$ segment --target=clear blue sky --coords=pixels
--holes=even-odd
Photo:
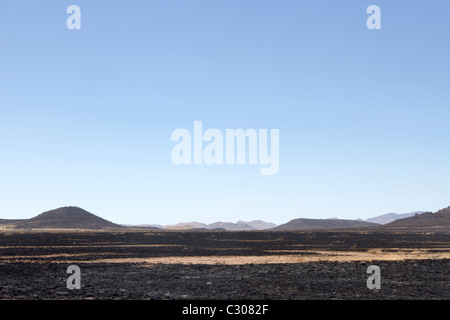
[[[213,222],[261,219],[281,224],[295,218],[365,218],[390,212],[435,211],[450,204],[450,21],[450,0],[417,1],[351,0],[346,1],[252,0],[222,0],[72,1],[50,0],[37,1],[7,0],[0,2],[0,218],[28,218],[59,206],[76,205],[116,223],[152,223],[167,224],[185,221]],[[171,133],[178,128],[192,129],[194,120],[202,120],[204,128],[280,129],[280,167],[277,175],[263,177],[255,165],[174,165],[171,161]],[[373,3],[381,7],[381,30],[367,30],[367,7]],[[66,9],[71,3],[81,7],[81,30],[68,30]]]

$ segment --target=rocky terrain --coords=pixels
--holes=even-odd
[[[191,231],[144,228],[129,228],[115,224],[77,207],[66,207],[45,212],[31,219],[0,220],[0,300],[56,299],[69,300],[75,299],[166,300],[223,300],[264,300],[395,299],[450,300],[450,207],[434,213],[424,213],[382,225],[355,220],[325,219],[296,219],[270,230],[248,231],[226,231],[222,228]],[[367,267],[376,264],[381,269],[382,285],[380,290],[367,289]],[[76,264],[81,270],[82,284],[80,289],[71,290],[67,288],[67,267]]]
[[[295,299],[449,299],[450,237],[448,233],[418,232],[361,232],[337,231],[291,232],[243,231],[239,232],[119,231],[87,231],[81,232],[5,231],[0,234],[0,299],[175,299],[271,299],[276,300]],[[381,268],[382,286],[380,290],[369,290],[366,285],[368,265],[377,265]],[[74,264],[81,269],[81,290],[71,290],[66,287],[67,267]]]

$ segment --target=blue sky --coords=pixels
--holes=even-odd
[[[450,2],[446,0],[421,1],[311,1],[235,0],[61,1],[57,0],[0,2],[0,218],[27,218],[60,206],[75,205],[117,223],[152,223],[167,224],[185,221],[213,222],[261,219],[281,224],[295,218],[365,218],[390,212],[435,211],[450,204],[450,136],[447,131],[450,114],[450,25],[448,21]],[[171,133],[178,128],[193,129],[194,120],[202,120],[204,129],[280,129],[280,169],[275,176],[261,176],[256,165],[174,165],[171,161]],[[367,30],[367,7],[373,3],[381,7],[381,30]],[[68,30],[66,9],[71,3],[81,7],[81,30]]]

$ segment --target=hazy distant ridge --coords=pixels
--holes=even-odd
[[[329,219],[312,219],[301,218],[297,219],[294,219],[284,224],[277,226],[271,230],[283,231],[306,230],[332,229],[336,229],[359,228],[377,226],[378,224],[373,223],[365,221],[358,220],[354,220],[336,219],[335,218]]]
[[[415,212],[399,214],[395,213],[389,213],[374,217],[366,219],[365,221],[370,222],[381,224],[385,224],[401,219],[407,218],[424,213],[426,211],[415,211]]]
[[[241,220],[235,223],[231,222],[215,222],[210,224],[206,224],[197,222],[192,222],[180,223],[172,225],[163,226],[162,228],[167,229],[175,230],[198,229],[204,229],[211,230],[215,229],[234,230],[263,230],[272,228],[277,226],[276,224],[259,220],[255,220],[248,222]]]

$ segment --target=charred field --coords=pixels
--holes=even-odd
[[[0,233],[0,299],[15,300],[47,299],[52,300],[92,299],[107,300],[224,300],[329,300],[334,299],[355,300],[359,299],[382,300],[400,299],[445,300],[450,299],[450,232],[419,232],[367,230],[311,231],[187,231],[131,230],[123,229],[106,231],[78,230],[5,230]],[[367,289],[367,267],[375,264],[381,269],[381,289]],[[66,273],[68,266],[75,264],[80,267],[81,273],[81,289],[68,289],[66,282],[70,274]]]

